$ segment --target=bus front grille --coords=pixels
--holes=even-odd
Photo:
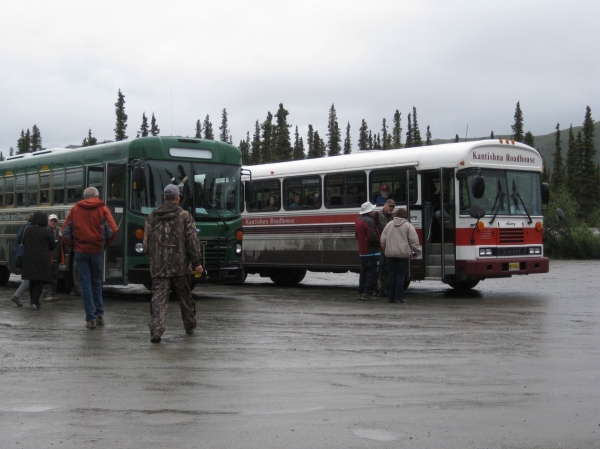
[[[200,240],[202,251],[203,257],[203,261],[206,265],[207,268],[224,266],[226,263],[226,256],[227,244],[225,241],[211,240]]]
[[[499,228],[499,244],[515,244],[524,243],[524,228],[517,229],[505,228]]]

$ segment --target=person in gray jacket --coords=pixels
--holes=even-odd
[[[407,210],[404,208],[399,208],[396,212],[394,220],[388,223],[381,234],[381,245],[387,259],[389,268],[388,285],[388,301],[392,303],[401,303],[405,301],[404,294],[404,283],[409,261],[411,257],[418,257],[421,253],[421,248],[416,231],[408,219]]]

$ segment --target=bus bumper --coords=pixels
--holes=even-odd
[[[508,277],[515,275],[524,275],[542,273],[547,273],[549,270],[549,259],[542,257],[540,258],[527,258],[503,259],[456,261],[456,267],[458,275],[458,280],[491,278]]]

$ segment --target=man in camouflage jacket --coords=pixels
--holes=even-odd
[[[168,184],[164,190],[164,203],[153,211],[146,219],[143,243],[144,251],[148,254],[152,279],[152,299],[151,306],[152,318],[149,324],[151,335],[151,341],[156,343],[160,342],[165,329],[167,309],[170,292],[173,290],[179,302],[184,326],[187,334],[193,334],[197,325],[195,303],[192,297],[189,280],[189,276],[192,268],[198,273],[204,272],[201,262],[201,250],[196,231],[194,220],[190,213],[179,206],[180,199],[179,188],[172,184]]]

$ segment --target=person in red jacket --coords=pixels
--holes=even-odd
[[[91,330],[104,323],[104,314],[102,292],[102,274],[104,251],[116,238],[118,228],[109,210],[99,197],[99,191],[94,187],[88,187],[83,192],[84,199],[75,204],[66,218],[62,228],[63,239],[68,246],[74,245],[74,259],[77,265],[81,294],[86,314],[86,327]]]
[[[378,268],[378,263],[380,256],[380,235],[379,230],[373,218],[376,206],[369,202],[362,203],[360,211],[360,216],[355,223],[355,237],[357,241],[361,265],[360,269],[358,299],[363,300],[376,299],[377,294],[375,290],[377,280]]]

